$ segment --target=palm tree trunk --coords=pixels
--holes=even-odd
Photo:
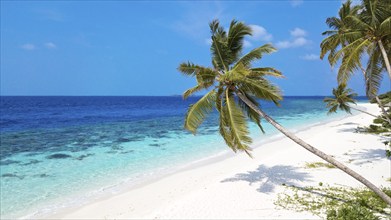
[[[375,97],[376,101],[381,109],[384,115],[385,121],[387,121],[391,126],[391,120],[388,116],[387,112],[385,110],[383,105],[380,100],[376,94],[373,94],[374,97]],[[366,86],[367,85],[367,81],[370,79],[367,78],[366,71],[362,66],[360,62],[359,65],[359,66],[363,73],[365,82],[366,82]],[[367,87],[367,89],[367,94],[366,94],[370,99],[372,95],[371,93],[370,95]],[[352,108],[356,110],[358,109]],[[366,113],[368,112],[363,112]]]
[[[385,62],[386,68],[388,72],[389,77],[391,80],[391,68],[390,63],[388,59],[388,57],[382,42],[381,40],[378,40],[378,43],[382,53],[383,58]]]
[[[375,96],[375,98],[384,115],[385,118],[390,125],[391,125],[391,121],[390,118],[389,118],[387,113],[386,110],[385,110],[383,105],[378,97],[379,96]]]
[[[355,110],[369,115],[376,118],[379,117],[375,115],[367,112],[359,109],[351,106],[349,105],[350,108]]]
[[[386,195],[386,194],[373,184],[362,176],[341,163],[333,158],[332,156],[328,155],[305,142],[292,133],[287,130],[277,122],[265,113],[257,106],[252,102],[246,96],[239,92],[236,92],[239,98],[262,117],[266,120],[282,133],[289,138],[307,150],[333,165],[343,171],[357,180],[372,190],[380,197],[389,205],[391,206],[391,198]]]
[[[381,116],[377,116],[367,112],[351,106],[349,106],[350,108],[363,113],[367,114],[376,118],[381,117],[379,118],[386,122],[391,124],[390,119],[389,121],[388,117],[382,118]],[[376,97],[377,99],[377,96]]]

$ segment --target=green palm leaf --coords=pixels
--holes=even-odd
[[[243,77],[236,79],[238,89],[246,94],[251,95],[259,99],[262,99],[272,101],[277,105],[279,105],[279,101],[283,99],[282,98],[281,92],[278,87],[275,86],[268,81],[264,79],[257,79],[259,80]]]
[[[206,116],[211,113],[215,104],[216,96],[216,91],[212,90],[204,96],[197,102],[189,107],[189,108],[185,117],[185,120],[184,127],[188,130],[195,134],[197,129],[201,123],[205,120]]]
[[[339,69],[337,79],[339,84],[346,84],[355,70],[358,70],[361,62],[361,57],[366,48],[370,45],[370,41],[365,39],[359,39],[345,47],[339,51],[336,55],[336,57],[342,56],[344,54],[343,60]]]
[[[248,118],[258,126],[262,132],[262,133],[266,133],[265,132],[261,124],[261,119],[260,115],[251,108],[243,101],[240,99],[238,99],[238,103],[243,112],[245,112]],[[246,97],[253,103],[258,106],[260,106],[258,102],[253,98],[252,97],[245,94]]]
[[[237,61],[237,64],[241,63],[245,66],[250,67],[251,62],[252,62],[255,60],[261,59],[264,53],[265,54],[269,54],[276,51],[276,49],[270,44],[266,44],[262,46],[254,49],[247,54],[245,55]]]
[[[240,109],[235,102],[233,97],[233,93],[226,89],[226,94],[225,101],[226,99],[226,104],[222,110],[226,112],[226,116],[231,135],[232,137],[233,145],[230,146],[234,151],[239,150],[245,151],[248,155],[250,150],[249,145],[253,142],[249,136],[249,131],[247,125],[246,119],[243,113]]]
[[[183,93],[183,98],[186,99],[190,96],[197,92],[205,89],[204,87],[200,85],[196,85],[196,86],[187,90]]]
[[[250,77],[256,76],[260,77],[269,76],[273,76],[278,78],[282,78],[284,77],[282,73],[274,68],[268,67],[264,67],[266,68],[253,68],[249,70],[251,70]]]
[[[383,76],[382,74],[382,70],[384,69],[382,60],[380,52],[380,50],[376,48],[371,48],[373,49],[369,52],[370,54],[368,64],[365,72],[366,72],[365,80],[366,86],[366,94],[368,97],[372,97],[376,96],[380,87]]]
[[[235,20],[233,20],[230,25],[229,31],[228,34],[228,39],[227,41],[229,50],[232,55],[232,59],[228,61],[229,66],[230,65],[237,60],[242,50],[244,37],[247,35],[251,35],[252,31],[250,27],[241,22],[239,22]]]
[[[379,35],[383,36],[388,35],[390,35],[391,33],[391,17],[389,17],[381,23],[379,27]]]

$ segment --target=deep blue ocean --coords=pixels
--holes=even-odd
[[[1,218],[36,217],[54,212],[62,208],[80,205],[106,193],[116,194],[123,185],[128,186],[175,171],[184,166],[220,154],[229,152],[218,132],[216,112],[203,124],[195,137],[183,128],[184,116],[189,105],[197,101],[197,96],[184,101],[181,96],[161,97],[9,97],[1,96],[0,108],[1,112],[0,129],[1,144],[0,148]],[[279,108],[270,103],[261,103],[261,107],[271,116],[283,125],[293,130],[306,127],[336,117],[342,117],[343,112],[329,117],[322,97],[285,97]],[[277,132],[263,121],[266,134],[262,134],[254,124],[250,128],[253,137],[257,143],[265,142]],[[364,97],[359,100],[365,101]]]

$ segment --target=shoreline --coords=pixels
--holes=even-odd
[[[121,177],[98,188],[94,188],[83,190],[52,200],[51,201],[36,207],[31,207],[30,209],[3,216],[5,217],[29,219],[32,218],[43,218],[58,213],[63,213],[65,209],[71,211],[98,201],[106,199],[146,185],[180,172],[217,162],[237,155],[224,145],[224,143],[219,144],[219,148],[224,149],[217,152],[210,153],[198,158],[190,160],[185,160],[181,163],[172,165],[168,170],[168,168],[146,173],[141,176],[130,176],[125,174]],[[257,135],[253,138],[255,147],[275,141],[284,137],[271,127],[267,128],[268,125],[265,121],[264,125],[267,132],[266,134],[261,134],[256,126],[252,126],[257,129],[252,131],[254,135],[256,131],[259,132],[260,136]],[[323,124],[341,117],[350,117],[344,114],[334,115],[331,117],[327,117],[326,114],[319,114],[321,117],[321,122],[314,122],[313,116],[309,117],[313,120],[306,119],[305,117],[301,123],[288,124],[288,126],[293,127],[292,131],[302,130],[318,124]]]
[[[36,211],[25,214],[17,217],[23,219],[46,218],[50,216],[61,216],[65,214],[97,202],[108,199],[129,191],[137,189],[149,184],[153,183],[181,172],[187,171],[219,162],[236,156],[237,154],[232,151],[228,147],[224,146],[224,150],[205,157],[180,164],[172,167],[173,169],[169,171],[165,170],[164,173],[158,173],[148,174],[135,180],[131,178],[125,178],[116,182],[117,183],[110,184],[98,189],[94,189],[90,191],[76,193],[63,198],[59,198],[59,201],[52,201],[51,205],[41,206],[41,208]],[[350,117],[353,115],[342,114],[331,116],[333,117],[322,116],[322,120],[319,122],[310,121],[309,124],[304,122],[299,125],[293,125],[293,128],[287,128],[295,133],[309,129],[313,126],[319,126],[338,119]],[[286,137],[276,130],[274,130],[262,135],[258,138],[254,137],[253,150],[263,145],[283,139]]]
[[[188,218],[198,218],[201,213],[196,213],[190,214],[192,210],[202,210],[202,207],[195,207],[191,208],[182,204],[187,202],[194,206],[193,197],[197,198],[197,192],[203,191],[203,186],[206,190],[210,185],[222,184],[221,176],[227,176],[227,174],[234,174],[234,171],[246,170],[256,164],[261,166],[276,164],[272,156],[280,157],[273,146],[287,143],[288,147],[295,144],[283,136],[276,134],[268,138],[269,140],[261,144],[264,146],[258,146],[261,141],[255,141],[256,146],[253,147],[254,159],[250,159],[242,153],[236,155],[226,152],[216,157],[205,159],[189,164],[161,177],[145,182],[126,190],[118,195],[110,196],[93,202],[76,209],[65,209],[60,211],[53,215],[45,217],[52,218],[62,218],[66,219],[87,218],[96,218],[100,219],[107,218]],[[365,114],[359,113],[358,114],[343,116],[323,123],[321,122],[317,125],[309,125],[304,128],[293,131],[305,140],[315,131],[319,132],[324,127],[329,127],[338,123],[338,121],[353,121],[353,117],[362,118],[365,122],[372,121]],[[359,107],[370,108],[369,111],[378,113],[377,107],[370,104],[361,104],[360,102]],[[176,210],[175,207],[178,207],[178,201],[182,205],[182,209],[191,209],[186,212]],[[214,216],[218,218],[228,218],[232,216],[221,213]],[[280,213],[288,212],[290,214],[284,216],[291,216],[292,211],[282,210],[275,212]],[[232,163],[237,164],[240,160],[238,168],[232,167]],[[238,181],[233,185],[243,185],[242,181]],[[239,215],[239,217],[247,217],[251,218],[251,215]],[[214,217],[212,212],[208,214],[210,214],[203,217]],[[277,216],[261,215],[267,217],[275,217]],[[301,149],[294,145],[294,149]],[[279,166],[285,167],[283,162]],[[358,181],[355,185],[353,180],[353,185],[357,187]],[[260,155],[269,155],[264,158]],[[216,196],[215,200],[222,199]],[[299,216],[303,216],[299,213],[294,213]],[[276,211],[274,206],[271,210]],[[322,160],[315,157],[317,161]],[[227,170],[226,166],[232,168]],[[307,213],[306,216],[313,216]],[[313,146],[317,147],[316,142]],[[297,162],[292,165],[298,165]],[[172,209],[173,213],[168,210]]]

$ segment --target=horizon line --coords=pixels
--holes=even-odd
[[[182,95],[0,95],[0,97],[180,97],[178,96],[182,97]],[[331,96],[333,95],[283,95],[283,97],[326,97]],[[201,97],[204,95],[192,95],[194,96],[189,96],[192,97]],[[365,95],[359,95],[355,97],[368,97]]]

